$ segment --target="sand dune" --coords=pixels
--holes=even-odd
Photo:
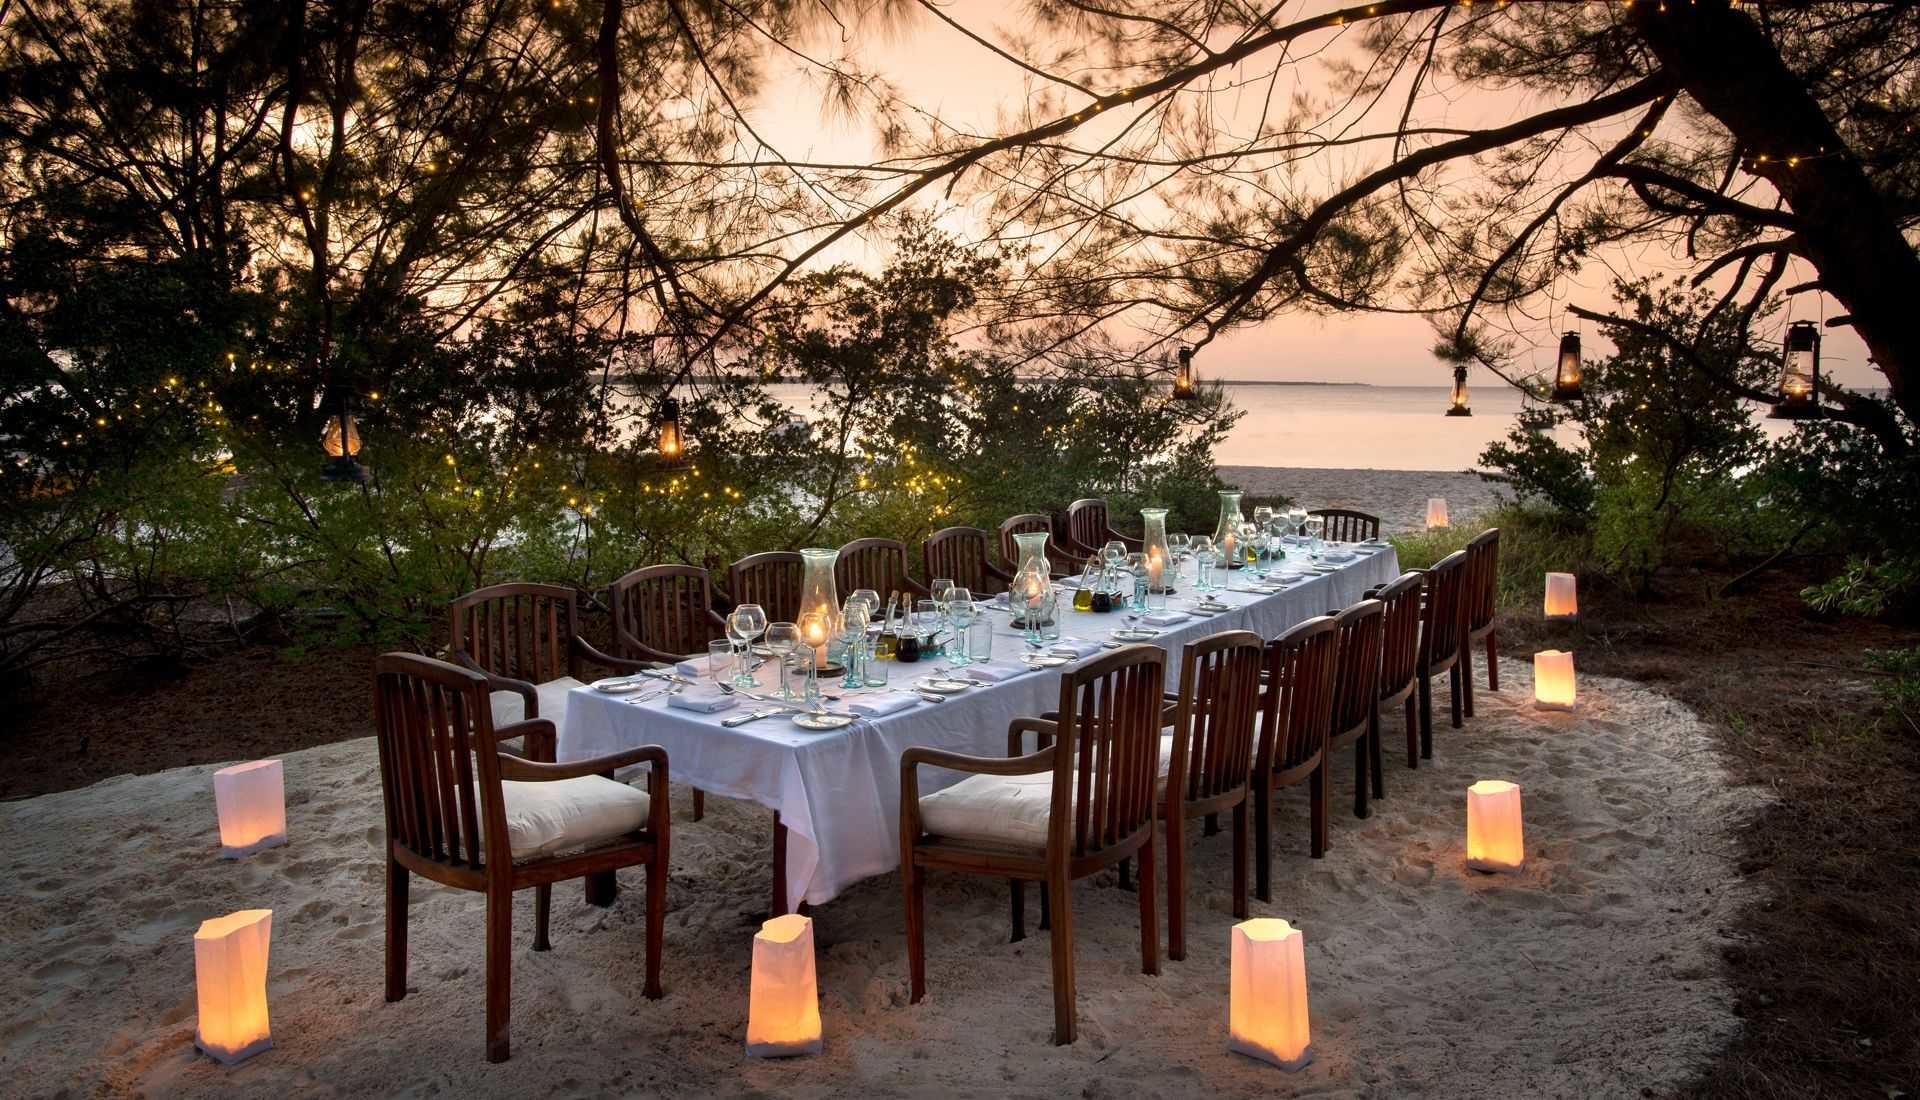
[[[380,798],[372,740],[355,740],[286,756],[292,844],[236,863],[219,860],[208,767],[174,770],[0,806],[0,850],[5,858],[0,1049],[11,1095],[259,1096],[705,1094],[1018,1094],[1022,1095],[1621,1096],[1680,1082],[1736,1029],[1718,959],[1719,933],[1736,901],[1729,840],[1751,795],[1731,791],[1699,722],[1679,704],[1621,681],[1588,680],[1580,713],[1546,715],[1530,709],[1528,669],[1508,661],[1505,692],[1481,695],[1481,716],[1461,732],[1441,727],[1432,764],[1408,773],[1390,720],[1388,797],[1367,822],[1350,816],[1351,760],[1338,762],[1332,851],[1320,862],[1306,857],[1304,797],[1281,796],[1275,901],[1255,913],[1288,917],[1305,931],[1317,1062],[1296,1076],[1226,1052],[1229,838],[1195,839],[1189,958],[1152,978],[1139,973],[1134,897],[1104,877],[1075,889],[1082,1040],[1052,1047],[1046,936],[1008,944],[1004,886],[950,875],[931,880],[930,999],[907,1006],[898,882],[892,875],[859,886],[815,914],[827,1048],[818,1058],[762,1063],[742,1053],[751,935],[766,904],[766,812],[714,799],[705,823],[676,822],[664,1001],[641,998],[642,876],[623,875],[624,899],[611,911],[585,907],[575,886],[556,893],[553,952],[530,952],[531,895],[517,907],[512,1062],[483,1062],[480,898],[420,884],[414,891],[411,996],[383,1004]],[[275,909],[270,977],[275,1049],[231,1070],[195,1053],[192,932],[200,919],[253,905]],[[1520,876],[1487,876],[1463,870],[1464,787],[1484,777],[1513,778],[1525,789],[1529,864]]]

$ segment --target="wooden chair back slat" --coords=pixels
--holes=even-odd
[[[1334,737],[1367,727],[1376,702],[1380,678],[1385,605],[1377,599],[1363,599],[1334,616],[1336,640],[1336,676],[1330,728]]]
[[[1086,498],[1072,502],[1067,511],[1067,528],[1070,541],[1082,550],[1082,554],[1099,549],[1111,539],[1107,501],[1097,498]]]
[[[1378,538],[1380,530],[1380,519],[1376,516],[1356,510],[1338,508],[1309,509],[1308,515],[1322,517],[1325,522],[1324,538],[1336,541],[1355,542]]]
[[[1179,709],[1175,724],[1173,753],[1169,771],[1169,806],[1176,797],[1190,802],[1218,797],[1244,785],[1252,768],[1253,733],[1258,706],[1259,679],[1264,647],[1259,635],[1249,631],[1225,631],[1187,644],[1183,649]]]
[[[576,632],[578,593],[566,586],[514,582],[480,589],[450,601],[450,651],[472,661],[475,667],[492,675],[540,683],[575,673],[575,662],[571,641]]]
[[[1094,660],[1061,679],[1059,721],[1062,754],[1056,764],[1053,813],[1055,834],[1075,860],[1096,855],[1106,848],[1132,840],[1143,829],[1150,829],[1154,814],[1165,652],[1154,645],[1131,645]]]
[[[1265,664],[1268,680],[1262,696],[1258,759],[1270,771],[1285,772],[1309,766],[1323,756],[1331,727],[1336,656],[1337,634],[1333,617],[1319,616],[1296,625],[1266,646]]]
[[[1478,634],[1492,624],[1497,604],[1499,540],[1499,528],[1490,528],[1475,536],[1464,549],[1467,556],[1462,602],[1466,629],[1471,634]]]
[[[989,536],[983,529],[965,526],[953,526],[935,532],[923,542],[923,562],[926,578],[947,578],[977,595],[996,593],[1004,590],[1006,586],[990,573]]]
[[[660,565],[638,568],[610,584],[608,592],[614,623],[616,656],[649,660],[681,659],[706,653],[707,643],[725,636],[725,623],[715,611],[711,577],[706,569],[687,565]]]
[[[889,592],[904,591],[924,593],[924,587],[911,579],[908,570],[905,544],[898,540],[886,538],[860,538],[841,546],[835,565],[835,577],[838,590],[843,595],[862,588],[874,590],[884,598]]]
[[[471,670],[413,654],[391,653],[375,658],[375,725],[388,832],[395,843],[421,859],[454,867],[479,868],[484,850],[504,851],[507,844],[486,679]]]
[[[1425,581],[1422,573],[1410,571],[1372,592],[1371,597],[1382,604],[1381,667],[1377,695],[1380,700],[1400,698],[1412,687],[1417,673],[1421,628],[1422,602]]]
[[[764,609],[770,621],[796,621],[800,613],[801,592],[804,569],[802,555],[791,551],[769,551],[749,555],[736,561],[729,567],[727,589],[734,605],[754,602]]]
[[[1432,668],[1458,656],[1461,648],[1464,623],[1463,604],[1468,554],[1463,550],[1447,555],[1426,572],[1420,638],[1420,664]]]

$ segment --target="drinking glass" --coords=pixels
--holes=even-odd
[[[912,629],[921,642],[921,654],[923,658],[930,658],[937,655],[934,638],[938,635],[944,610],[944,604],[932,599],[919,599],[915,604],[912,619]]]
[[[1325,526],[1325,518],[1317,515],[1305,517],[1305,529],[1309,543],[1309,553],[1311,558],[1317,561],[1321,555],[1323,546],[1322,542]]]
[[[814,652],[811,648],[803,646],[793,652],[789,661],[782,662],[782,697],[797,701],[808,707],[819,709],[820,695]]]
[[[948,647],[948,657],[953,665],[964,665],[970,663],[967,641],[968,631],[977,616],[972,594],[968,588],[955,586],[949,589],[946,604],[947,616],[952,628],[952,641]]]
[[[863,685],[869,687],[885,687],[889,681],[889,666],[887,662],[878,658],[877,651],[878,637],[869,637],[862,645],[861,668],[861,677]]]
[[[707,672],[716,685],[725,684],[731,676],[736,666],[736,657],[732,640],[715,640],[708,643],[707,660]]]
[[[1144,610],[1148,573],[1146,555],[1142,552],[1132,552],[1127,555],[1126,563],[1131,575],[1130,593],[1131,597],[1130,605],[1133,610]]]
[[[942,604],[947,603],[947,594],[955,585],[953,580],[949,578],[934,578],[929,583],[929,594],[933,600]]]
[[[776,622],[768,625],[765,632],[766,644],[772,658],[784,668],[787,659],[795,650],[801,638],[797,624],[789,622]],[[788,691],[786,679],[783,675],[781,681],[781,698],[790,700],[793,698]]]
[[[768,621],[765,611],[759,604],[747,603],[737,606],[729,616],[727,622],[729,638],[738,638],[745,653],[735,674],[734,682],[737,687],[752,688],[756,682],[752,672],[751,645],[766,629]]]
[[[1116,565],[1125,559],[1126,551],[1125,545],[1121,540],[1115,539],[1106,543],[1102,549],[1102,557],[1107,565]]]
[[[880,610],[880,596],[875,590],[862,588],[856,590],[848,597],[849,601],[857,600],[864,603],[870,623]]]
[[[982,615],[977,617],[968,630],[967,655],[969,663],[983,663],[991,660],[994,622],[987,616]]]

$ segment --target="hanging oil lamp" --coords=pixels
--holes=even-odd
[[[680,405],[676,398],[668,397],[661,402],[661,421],[657,443],[658,452],[663,459],[671,463],[680,461],[684,453],[684,436],[680,418]]]
[[[1178,361],[1173,382],[1172,397],[1182,400],[1195,400],[1198,396],[1196,389],[1192,363],[1193,349],[1183,345],[1178,351]]]
[[[1551,397],[1554,402],[1567,403],[1579,400],[1583,396],[1580,334],[1576,331],[1569,331],[1561,337],[1558,361]]]
[[[327,458],[321,472],[324,481],[340,483],[365,483],[368,472],[356,461],[361,449],[361,441],[350,403],[344,391],[336,391],[328,400],[329,413],[321,436],[321,446]]]
[[[1465,364],[1458,364],[1454,370],[1454,378],[1449,403],[1445,415],[1450,416],[1471,416],[1472,412],[1468,404],[1467,369]]]
[[[1814,419],[1823,415],[1818,396],[1820,333],[1813,321],[1797,321],[1789,325],[1785,340],[1782,371],[1777,400],[1769,414],[1770,418],[1785,419]]]

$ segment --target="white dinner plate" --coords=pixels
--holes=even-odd
[[[944,695],[958,694],[970,689],[973,685],[973,681],[959,679],[937,678],[930,678],[920,682],[917,687],[922,690]]]
[[[840,729],[852,724],[854,718],[849,715],[829,713],[797,712],[793,715],[793,722],[802,728],[817,731],[824,731]]]

